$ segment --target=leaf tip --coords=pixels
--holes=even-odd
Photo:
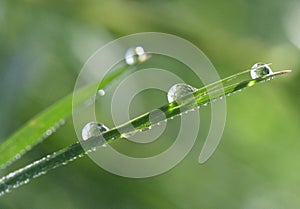
[[[283,73],[281,74],[287,74],[292,72],[292,70],[284,70],[279,72]]]

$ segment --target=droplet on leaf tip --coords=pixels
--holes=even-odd
[[[271,69],[268,64],[261,63],[257,63],[253,65],[251,69],[250,74],[252,79],[256,79],[267,75],[273,73]]]

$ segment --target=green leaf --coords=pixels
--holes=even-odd
[[[0,181],[0,196],[19,186],[28,182],[32,179],[48,172],[48,171],[58,167],[85,155],[86,154],[85,150],[91,151],[98,147],[102,146],[106,143],[110,143],[117,139],[121,138],[125,134],[131,134],[140,130],[146,129],[164,119],[160,117],[160,114],[157,114],[157,110],[152,111],[144,114],[124,124],[107,131],[101,135],[92,137],[85,141],[79,142],[45,157],[30,164],[3,177]],[[225,95],[229,95],[253,86],[259,83],[267,81],[284,74],[290,73],[291,71],[286,70],[284,71],[277,72],[255,79],[246,80],[223,87],[218,86],[221,84],[226,84],[234,78],[237,78],[250,71],[246,71],[229,77],[222,80],[199,89],[191,94],[185,96],[173,102],[167,104],[159,108],[164,113],[166,118],[171,118],[179,115],[182,111],[187,112],[221,98]],[[151,123],[149,120],[149,115],[151,115]],[[209,88],[214,90],[208,91]]]
[[[0,151],[1,155],[0,162],[0,166],[2,169],[6,167],[18,159],[25,153],[30,150],[33,146],[40,142],[41,142],[49,136],[65,123],[65,121],[72,113],[72,100],[73,94],[71,93],[45,110],[34,117],[26,123],[18,130],[3,142],[0,146]],[[105,89],[114,82],[122,75],[131,72],[134,68],[126,65],[114,71],[105,78],[97,89]],[[76,103],[73,108],[78,108],[83,103],[89,99],[96,93],[92,91],[100,84],[96,83],[85,88],[78,92]]]

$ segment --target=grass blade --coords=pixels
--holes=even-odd
[[[0,166],[2,169],[6,167],[18,159],[29,150],[38,143],[41,142],[49,136],[65,123],[65,121],[72,113],[72,100],[73,94],[71,93],[45,110],[34,117],[26,123],[18,130],[3,142],[0,145],[0,151],[1,155],[0,162]],[[116,70],[109,75],[103,80],[98,89],[108,88],[108,86],[115,82],[119,77],[132,71],[134,68],[127,65]],[[74,106],[77,108],[94,95],[93,89],[97,88],[98,84],[96,83],[90,86],[83,89],[82,91],[78,92],[79,96],[77,102]]]
[[[155,116],[155,110],[144,114],[120,126],[114,128],[105,132],[100,136],[96,136],[80,143],[78,142],[53,154],[49,155],[7,175],[0,179],[0,196],[22,185],[27,183],[32,179],[37,177],[51,170],[85,155],[86,153],[82,147],[90,151],[91,151],[97,147],[101,147],[105,143],[110,143],[117,139],[121,138],[123,134],[127,134],[148,128],[156,123],[160,122],[161,119],[158,114],[156,119]],[[209,92],[202,90],[208,88],[208,86],[197,90],[193,94],[182,97],[180,102],[176,101],[167,104],[159,108],[160,110],[164,112],[166,118],[171,118],[178,115],[183,111],[190,111],[221,98],[225,95],[229,95],[250,87],[262,82],[268,81],[274,78],[292,72],[288,70],[276,72],[260,78],[247,80],[223,87],[224,88],[214,88],[213,91]],[[149,116],[150,114],[154,115],[150,123]],[[227,82],[229,77],[219,82]],[[131,129],[133,125],[134,129]]]

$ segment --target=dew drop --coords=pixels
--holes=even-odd
[[[99,97],[100,96],[104,96],[105,95],[105,91],[103,89],[99,89],[98,92]]]
[[[128,49],[125,54],[125,60],[128,65],[133,65],[144,62],[145,61],[149,59],[150,55],[146,53],[143,47],[139,46],[135,47],[133,47]]]
[[[197,90],[197,89],[187,84],[181,83],[180,83],[172,86],[169,90],[167,95],[169,103],[179,99],[180,98],[192,93]]]
[[[54,132],[50,129],[46,131],[46,136],[49,136]]]
[[[102,134],[102,132],[104,132],[110,129],[104,125],[105,124],[94,122],[90,122],[86,124],[82,130],[82,139],[85,140],[89,139],[90,137],[97,136]]]
[[[271,69],[268,64],[261,63],[257,63],[253,65],[250,72],[251,78],[254,79],[262,77],[269,74],[273,73]]]

